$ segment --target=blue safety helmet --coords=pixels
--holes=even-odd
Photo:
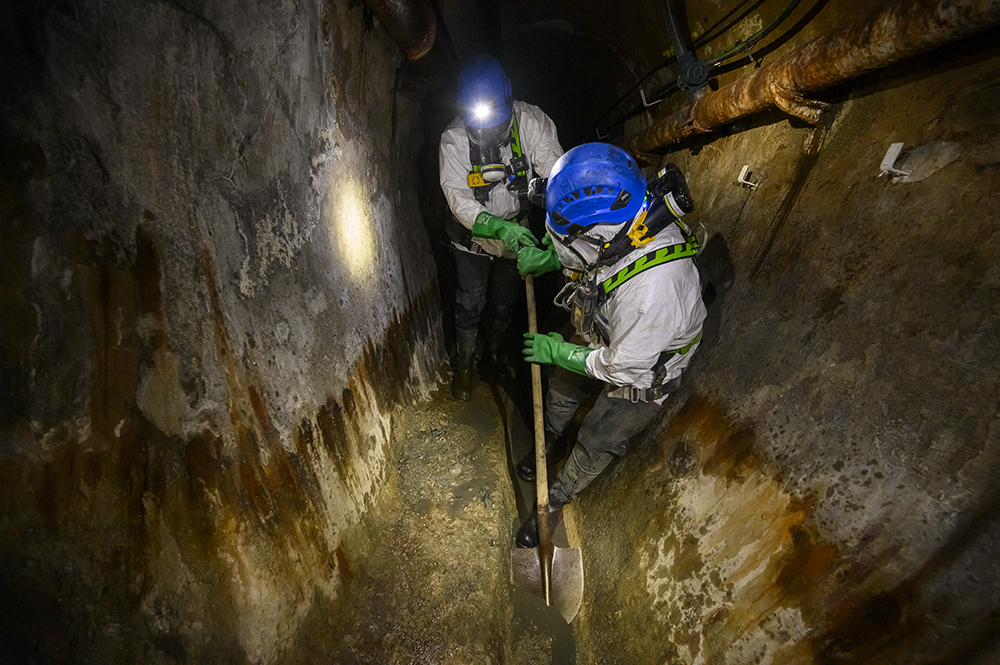
[[[498,60],[490,55],[482,54],[471,57],[461,68],[458,78],[458,92],[461,114],[471,141],[481,145],[498,145],[504,142],[509,134],[513,108],[512,88],[510,82]]]
[[[550,173],[546,189],[545,200],[547,213],[546,227],[557,240],[567,241],[586,236],[603,235],[601,227],[616,226],[632,221],[646,204],[646,181],[634,159],[623,150],[613,145],[595,142],[574,147],[557,160]]]

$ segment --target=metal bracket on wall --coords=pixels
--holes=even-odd
[[[884,175],[895,176],[906,176],[910,173],[895,168],[895,162],[902,150],[904,143],[898,142],[891,144],[884,157],[880,165],[880,177]]]
[[[749,172],[749,165],[744,165],[738,178],[738,183],[744,187],[753,191],[759,186],[759,182],[757,183],[751,182],[747,177],[753,174]]]

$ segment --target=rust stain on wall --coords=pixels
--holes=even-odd
[[[349,581],[353,576],[347,557],[342,548],[338,545],[335,550],[338,574],[342,581]]]
[[[358,474],[353,465],[353,456],[344,415],[343,407],[331,397],[324,406],[320,408],[316,415],[316,421],[319,427],[320,441],[335,463],[338,474],[347,487],[357,487],[359,480]],[[306,430],[299,430],[312,435],[313,431],[311,427]],[[348,398],[351,392],[344,390],[344,396]]]
[[[818,616],[809,611],[810,602],[824,585],[840,554],[837,546],[821,541],[810,522],[811,502],[791,495],[783,488],[780,475],[767,469],[756,450],[757,436],[753,427],[733,421],[722,406],[694,393],[672,418],[663,436],[660,461],[643,471],[640,488],[660,484],[660,492],[645,493],[670,506],[656,511],[658,518],[647,525],[639,566],[660,633],[654,639],[673,646],[675,658],[682,662],[751,662],[760,644],[780,633],[785,648],[802,652],[800,642]],[[662,658],[662,650],[634,656],[638,658]],[[663,473],[677,474],[665,487]]]
[[[142,314],[151,314],[162,321],[163,316],[162,307],[161,281],[162,277],[159,254],[156,248],[153,238],[145,226],[139,225],[136,229],[135,239],[136,249],[136,284],[138,296],[139,310]],[[143,212],[144,223],[154,225],[157,221],[155,215],[148,210]]]
[[[188,473],[192,492],[195,492],[195,481],[200,481],[208,492],[214,492],[218,486],[218,481],[216,468],[219,463],[218,457],[212,452],[221,446],[221,438],[214,435],[207,429],[189,439],[185,448]]]
[[[722,406],[704,395],[692,394],[668,423],[654,462],[642,468],[621,495],[611,492],[601,502],[634,501],[637,494],[655,505],[655,518],[641,525],[633,561],[618,562],[613,583],[593,576],[587,590],[593,607],[611,605],[617,611],[596,617],[613,631],[642,620],[653,627],[647,641],[633,645],[626,657],[634,662],[752,662],[766,655],[770,662],[886,664],[911,661],[915,646],[930,630],[924,590],[926,582],[948,567],[988,534],[1000,517],[1000,496],[988,501],[967,517],[914,575],[886,587],[885,568],[899,565],[900,547],[869,554],[865,547],[878,537],[877,525],[850,548],[824,539],[814,518],[818,497],[789,494],[782,473],[769,468],[758,451],[754,426],[731,419]],[[914,662],[931,663],[967,662],[969,655],[988,653],[995,641],[990,635],[1000,616],[983,618],[967,631],[967,639]]]
[[[264,401],[256,387],[252,385],[248,387],[248,395],[251,406],[261,428],[266,432],[270,433],[274,429],[267,411]]]
[[[783,597],[792,594],[801,600],[809,595],[820,577],[829,571],[839,550],[832,544],[817,542],[815,534],[806,528],[799,525],[791,531],[792,541],[792,548],[789,556],[776,578],[775,585],[783,590]]]
[[[106,239],[94,248],[80,233],[70,237],[71,253],[84,272],[84,296],[90,305],[97,373],[91,391],[91,428],[95,434],[108,441],[116,439],[114,429],[127,417],[134,400],[139,381],[142,354],[141,343],[136,333],[137,309],[136,268],[134,263],[126,258],[128,254]]]
[[[437,305],[429,293],[417,299],[404,317],[395,314],[382,342],[369,340],[345,388],[293,428],[290,441],[283,443],[262,383],[252,367],[254,347],[240,355],[234,348],[213,261],[207,249],[199,266],[206,281],[213,345],[225,387],[223,424],[206,415],[198,433],[188,436],[168,435],[144,415],[136,400],[144,371],[154,365],[154,352],[166,348],[162,262],[150,225],[156,220],[146,214],[135,232],[135,248],[123,248],[109,238],[95,243],[80,233],[67,239],[78,290],[86,302],[93,364],[89,394],[90,437],[85,440],[50,438],[44,462],[15,456],[0,462],[0,503],[5,515],[16,516],[0,549],[0,562],[31,553],[40,571],[59,568],[59,557],[71,551],[88,552],[78,572],[49,577],[67,603],[79,608],[94,604],[93,615],[107,618],[137,640],[152,639],[146,613],[170,606],[197,608],[216,634],[237,635],[236,617],[247,610],[247,590],[269,585],[302,602],[316,592],[315,570],[330,572],[320,583],[331,588],[352,575],[350,565],[337,546],[337,530],[344,526],[343,516],[330,514],[331,498],[358,502],[349,510],[362,510],[361,480],[374,472],[359,468],[377,445],[388,445],[387,420],[378,413],[417,396],[410,365],[422,338],[410,339],[409,335],[432,334]],[[183,603],[163,584],[171,574],[193,582]],[[192,379],[182,377],[184,392],[205,389]],[[24,588],[36,588],[39,580],[22,578]],[[76,630],[85,623],[66,621],[65,630]],[[31,492],[15,493],[12,487],[29,487]],[[337,470],[322,476],[322,464]],[[342,481],[343,493],[328,487]],[[9,589],[21,588],[12,578]]]

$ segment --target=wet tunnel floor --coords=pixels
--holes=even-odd
[[[356,663],[508,663],[520,665],[576,662],[572,628],[542,600],[511,586],[509,560],[515,532],[534,504],[534,486],[516,478],[512,465],[534,445],[530,429],[501,391],[477,379],[470,402],[454,401],[446,382],[424,403],[411,408],[392,426],[402,435],[387,459],[386,483],[358,525],[346,531],[338,551],[338,570],[344,583],[343,592],[316,629],[326,634],[307,639],[293,656],[313,662]],[[557,545],[568,546],[566,528],[561,524],[555,535]]]

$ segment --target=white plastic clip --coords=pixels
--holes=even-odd
[[[902,150],[904,143],[900,142],[891,144],[881,163],[880,168],[881,172],[879,177],[884,175],[897,176],[906,176],[910,173],[895,168],[895,162]]]
[[[738,179],[738,183],[752,191],[758,187],[759,183],[752,182],[747,179],[749,167],[749,165],[744,165],[741,171]]]

